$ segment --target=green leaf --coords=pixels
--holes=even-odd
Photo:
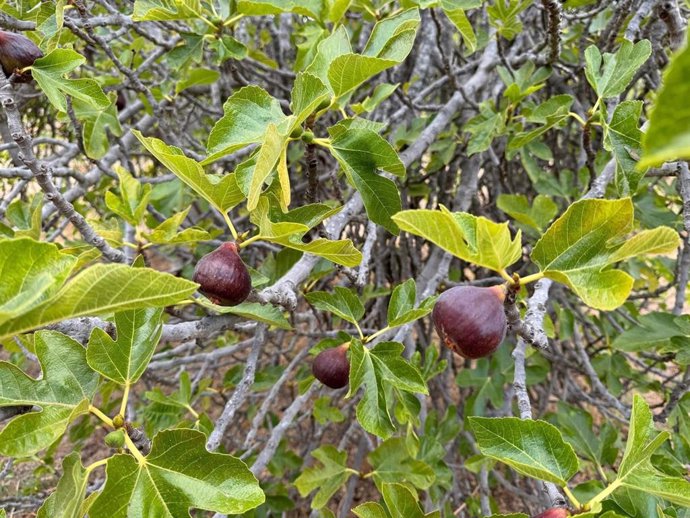
[[[256,507],[265,501],[265,497],[255,478],[242,461],[229,455],[208,452],[205,447],[205,435],[199,431],[188,429],[174,429],[159,432],[153,439],[151,451],[140,464],[132,455],[121,454],[111,457],[107,462],[105,486],[89,511],[90,518],[127,518],[133,509],[137,509],[141,516],[156,516],[162,518],[176,518],[189,515],[189,509],[194,508],[229,514],[240,514]]]
[[[389,518],[385,510],[380,504],[373,502],[367,502],[352,509],[352,512],[359,518]]]
[[[223,117],[217,121],[209,135],[207,146],[209,157],[202,162],[203,166],[210,163],[250,144],[260,143],[264,140],[267,127],[272,123],[283,133],[290,133],[289,119],[283,112],[278,101],[263,89],[257,86],[246,86],[237,91],[227,99],[223,107],[224,113]]]
[[[388,326],[393,327],[400,326],[418,319],[429,314],[432,310],[436,297],[430,297],[426,299],[415,309],[416,295],[416,284],[414,279],[409,279],[396,287],[393,291],[387,312]]]
[[[499,34],[505,38],[511,40],[522,31],[523,26],[519,16],[521,12],[528,8],[531,4],[531,0],[499,0],[486,8],[489,15],[491,25],[497,28]]]
[[[406,444],[406,438],[394,437],[384,441],[367,456],[373,470],[371,473],[375,482],[379,488],[385,487],[386,483],[397,482],[408,482],[420,489],[428,489],[432,485],[436,478],[434,471],[429,465],[415,457]]]
[[[106,192],[105,199],[106,206],[116,214],[134,226],[137,226],[142,220],[147,210],[147,205],[150,199],[152,186],[149,184],[143,185],[122,167],[117,167],[116,170],[119,180],[120,197],[109,191]]]
[[[428,240],[459,258],[498,271],[503,270],[521,258],[521,234],[518,230],[515,238],[511,238],[508,223],[499,224],[482,217],[477,217],[467,213],[452,213],[443,207],[440,211],[424,209],[401,211],[392,218],[401,229]]]
[[[0,241],[0,296],[0,329],[4,323],[25,313],[35,306],[52,297],[65,281],[70,273],[75,262],[75,257],[60,253],[56,245],[38,242],[28,238]]]
[[[291,110],[295,117],[294,127],[303,123],[321,104],[330,99],[330,92],[324,83],[317,77],[309,73],[304,72],[297,75],[291,94]]]
[[[145,21],[158,21],[183,20],[197,18],[201,17],[202,9],[199,0],[135,0],[134,10],[132,16],[132,20],[136,22]]]
[[[324,84],[328,84],[328,71],[331,63],[338,57],[352,52],[348,34],[344,25],[339,25],[332,33],[318,44],[316,55],[305,71],[318,77]]]
[[[288,222],[273,222],[269,217],[269,203],[266,197],[262,196],[256,209],[251,213],[250,218],[253,223],[259,227],[259,232],[257,239],[273,242],[297,250],[319,256],[342,265],[352,267],[359,265],[362,259],[361,253],[355,248],[350,240],[330,240],[323,238],[318,238],[306,243],[302,242],[302,237],[309,231],[309,226],[300,223]]]
[[[395,430],[389,412],[390,402],[386,390],[392,387],[407,392],[427,394],[427,389],[423,379],[417,368],[405,360],[401,355],[404,349],[402,344],[395,342],[382,342],[378,344],[371,350],[367,349],[357,340],[352,340],[350,348],[350,360],[351,364],[349,398],[361,386],[363,390],[362,398],[356,409],[357,419],[365,430],[385,439],[389,437]]]
[[[690,482],[680,477],[673,477],[659,471],[653,467],[650,460],[652,455],[671,435],[666,431],[657,433],[654,428],[652,414],[648,406],[641,396],[635,394],[633,402],[633,408],[630,420],[629,431],[624,455],[618,470],[617,478],[612,484],[637,490],[663,498],[675,504],[686,507],[690,507]]]
[[[541,195],[536,196],[531,204],[525,195],[520,195],[500,194],[497,200],[497,207],[518,222],[537,230],[540,234],[543,230],[558,213],[558,206],[549,196]]]
[[[574,100],[572,96],[568,95],[556,95],[538,106],[525,117],[526,121],[541,124],[534,130],[517,133],[510,141],[508,148],[513,151],[521,148],[545,133],[549,130],[569,117],[570,108]]]
[[[665,161],[690,158],[690,105],[680,101],[686,99],[690,93],[690,86],[687,79],[690,75],[690,47],[687,47],[672,58],[671,62],[666,68],[661,88],[657,96],[649,117],[649,126],[646,132],[642,137],[642,145],[643,155],[638,167],[643,170],[644,168],[662,165]]]
[[[398,87],[399,83],[394,84],[386,83],[379,83],[374,89],[373,93],[362,101],[361,103],[356,103],[349,105],[357,115],[363,112],[372,112],[384,101],[393,94]]]
[[[555,483],[563,487],[567,482],[579,469],[579,462],[572,447],[564,441],[558,429],[549,423],[542,421],[523,420],[518,418],[492,418],[470,417],[469,421],[482,454],[507,464],[521,474],[538,479]]]
[[[51,331],[41,331],[35,334],[34,343],[35,351],[42,369],[42,379],[36,380],[28,376],[12,364],[0,361],[0,407],[23,405],[40,407],[40,411],[32,411],[13,418],[0,433],[0,454],[13,457],[23,457],[34,454],[50,445],[64,433],[69,423],[79,416],[88,412],[89,404],[96,390],[99,379],[98,374],[90,369],[85,358],[86,351],[82,345],[65,335]]]
[[[220,74],[217,70],[202,68],[188,70],[183,79],[176,84],[175,91],[176,95],[189,88],[196,86],[201,86],[213,84],[220,78]]]
[[[321,21],[323,5],[320,0],[238,0],[237,5],[238,12],[247,15],[267,15],[285,13],[291,12],[316,19]]]
[[[606,268],[611,264],[642,255],[666,253],[675,250],[679,242],[678,234],[667,226],[643,231],[632,237],[628,235],[633,229],[633,205],[630,197],[618,200],[582,200],[573,204],[552,224],[533,249],[532,259],[546,276],[569,286],[589,306],[597,309],[610,310],[620,306],[629,295],[633,281],[630,275],[620,270]]]
[[[33,329],[63,320],[82,316],[149,307],[164,307],[184,300],[196,290],[198,284],[147,268],[135,268],[118,264],[97,264],[81,272],[73,278],[56,294],[39,304],[32,305],[31,309],[20,316],[0,326],[0,340],[16,334],[24,333]]]
[[[313,451],[310,454],[320,462],[322,466],[314,466],[303,470],[294,483],[301,496],[305,497],[314,490],[318,489],[311,503],[312,509],[322,509],[330,499],[347,481],[357,471],[347,468],[347,453],[339,451],[334,446],[325,445]]]
[[[330,85],[336,97],[341,97],[350,92],[366,81],[383,71],[397,64],[397,61],[350,53],[336,57],[329,66],[327,76]]]
[[[113,340],[103,329],[94,328],[89,339],[87,350],[87,361],[90,367],[105,377],[122,385],[131,385],[138,380],[146,368],[155,350],[162,331],[161,317],[163,310],[159,308],[148,308],[117,313],[115,319],[117,339]]]
[[[149,233],[144,235],[149,242],[157,244],[171,244],[192,243],[211,239],[210,235],[206,230],[196,227],[188,228],[180,231],[178,230],[186,218],[191,208],[192,207],[188,207],[184,210],[176,213],[172,216],[161,223]]]
[[[58,48],[43,57],[36,60],[31,68],[33,77],[56,109],[62,112],[67,112],[66,95],[96,107],[100,110],[106,110],[111,104],[111,100],[106,96],[97,82],[92,79],[67,79],[65,75],[85,63],[86,59],[73,50]]]
[[[167,145],[162,141],[153,137],[145,137],[138,131],[132,129],[132,132],[152,155],[186,184],[205,199],[220,212],[224,213],[242,202],[245,197],[238,185],[235,174],[219,175],[206,174],[200,164],[194,160],[185,156],[179,148]]]
[[[459,31],[470,54],[475,52],[477,48],[477,38],[471,23],[467,17],[463,8],[454,8],[454,2],[447,0],[441,0],[441,6],[445,14],[448,18]]]
[[[658,347],[667,350],[672,349],[673,338],[686,338],[690,336],[690,332],[683,328],[677,316],[670,313],[656,312],[639,316],[635,325],[618,335],[611,344],[612,348],[628,352],[648,351],[653,348]],[[684,341],[685,346],[688,343]]]
[[[606,148],[611,151],[616,161],[616,184],[618,192],[623,195],[634,195],[640,181],[644,176],[644,172],[636,169],[637,161],[635,157],[639,152],[641,146],[640,142],[642,134],[638,126],[643,106],[643,101],[624,101],[616,106],[610,123],[606,128],[604,143]]]
[[[598,437],[593,430],[593,416],[588,412],[576,407],[571,406],[559,401],[558,410],[555,414],[557,426],[565,438],[580,455],[601,466],[614,463],[618,449],[613,446],[618,436],[614,427],[608,423],[602,424]]]
[[[62,469],[63,473],[54,492],[46,499],[37,514],[37,518],[82,518],[84,513],[80,511],[85,495],[88,479],[88,474],[81,463],[80,457],[78,452],[72,452],[63,459],[62,464]]]
[[[216,312],[224,314],[233,314],[254,321],[261,322],[287,330],[292,329],[292,327],[285,317],[283,313],[278,307],[256,303],[245,302],[234,306],[221,306],[213,304],[205,299],[196,299],[197,303]]]
[[[633,78],[638,69],[645,63],[651,54],[651,43],[647,40],[641,40],[634,44],[627,40],[623,40],[618,51],[614,54],[606,53],[602,56],[598,48],[592,44],[585,51],[585,59],[586,63],[585,72],[588,81],[600,98],[605,99],[618,96],[623,92]]]
[[[408,55],[413,47],[417,29],[421,21],[418,9],[412,8],[378,21],[374,27],[363,51],[364,56],[371,56],[401,63]]]
[[[467,154],[469,156],[488,150],[494,137],[500,134],[504,127],[503,114],[495,112],[493,108],[487,103],[483,103],[480,107],[480,113],[468,121],[465,125],[463,129],[472,135],[468,143]]]
[[[315,308],[320,310],[330,312],[347,321],[356,325],[364,314],[364,306],[358,297],[349,289],[341,287],[335,287],[332,294],[324,291],[307,293],[305,297]]]
[[[379,169],[404,177],[405,168],[392,146],[374,131],[369,129],[348,127],[338,124],[329,130],[333,137],[330,149],[333,155],[337,159],[350,182],[360,192],[368,215],[373,222],[383,226],[393,234],[397,234],[398,230],[391,217],[401,209],[400,195],[396,186],[392,181],[375,173]]]
[[[397,483],[392,483],[388,484],[384,484],[382,488],[382,495],[387,507],[393,516],[398,516],[408,518],[424,518],[429,515],[425,514],[418,500],[417,495],[412,492],[407,486]],[[436,513],[435,515],[441,516]]]
[[[123,130],[119,122],[117,109],[114,99],[106,109],[101,109],[91,103],[85,102],[77,98],[72,98],[73,105],[76,118],[82,122],[82,136],[86,153],[89,158],[96,159],[102,158],[110,148],[110,138],[109,133],[118,137],[123,135]]]
[[[257,206],[263,189],[264,183],[273,171],[278,163],[279,159],[284,152],[287,145],[287,141],[288,135],[280,133],[275,124],[269,123],[266,130],[262,144],[256,158],[254,167],[251,173],[251,181],[248,194],[247,209],[252,212]],[[289,194],[289,179],[286,187],[281,180],[281,188],[283,192]],[[289,204],[289,197],[286,201],[285,205]]]

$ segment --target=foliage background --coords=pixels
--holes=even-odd
[[[680,144],[664,154],[665,146],[688,133],[681,77],[673,109],[658,103],[660,124],[651,128],[644,146],[641,131],[656,100],[672,53],[683,46],[688,6],[675,0],[557,1],[492,0],[312,1],[244,0],[213,6],[205,2],[77,1],[3,3],[0,28],[27,33],[50,57],[33,71],[35,83],[2,87],[5,115],[0,124],[0,234],[7,243],[22,237],[59,244],[82,270],[96,263],[132,263],[138,255],[152,269],[190,279],[196,260],[232,236],[232,228],[252,239],[241,256],[252,269],[255,290],[244,313],[224,313],[207,303],[171,305],[185,298],[159,295],[155,306],[166,306],[157,350],[128,398],[125,415],[150,437],[166,427],[195,427],[206,433],[207,445],[242,458],[261,482],[267,502],[246,516],[349,516],[352,508],[367,501],[383,502],[393,517],[407,501],[421,515],[439,509],[442,516],[488,516],[495,512],[535,514],[566,500],[554,485],[544,488],[544,472],[531,475],[481,453],[469,416],[534,418],[553,423],[580,459],[580,471],[568,486],[582,503],[619,476],[635,394],[643,395],[652,411],[635,406],[640,424],[652,419],[671,437],[650,459],[655,469],[677,481],[686,477],[690,460],[687,289],[690,266],[690,174],[684,160]],[[673,228],[672,247],[653,257],[636,253],[610,261],[633,278],[628,301],[601,309],[605,299],[626,291],[619,283],[597,284],[599,302],[548,278],[522,288],[516,307],[525,317],[522,332],[538,349],[513,332],[492,358],[466,361],[442,348],[427,316],[433,294],[455,285],[487,286],[504,282],[500,269],[525,277],[536,272],[534,246],[552,222],[580,199],[628,200],[635,214],[618,234],[609,213],[610,236],[618,240],[662,226]],[[3,463],[0,502],[12,516],[30,516],[56,486],[67,452],[80,451],[85,465],[109,454],[102,427],[88,416],[77,419],[65,437],[40,454]],[[522,248],[499,269],[454,252],[429,235],[409,232],[400,210],[441,208],[507,223],[513,237],[521,231]],[[311,382],[311,357],[324,348],[376,332],[376,342],[398,342],[382,361],[394,374],[358,380],[348,395]],[[675,503],[635,489],[618,490],[607,502],[602,517],[688,517],[690,491],[679,484]],[[390,45],[369,59],[349,58],[336,70],[312,68],[330,86],[325,95],[301,73],[320,58],[328,67],[339,53],[318,58],[319,44],[342,34],[356,54],[364,54],[375,26],[394,19],[382,37]],[[39,372],[35,339],[18,317],[0,329],[3,357],[35,377]],[[86,345],[94,327],[114,332],[111,315],[83,311],[61,319],[61,300],[49,327]],[[409,323],[388,330],[394,288],[399,287],[398,304],[422,308]],[[116,414],[120,387],[106,380],[95,397],[107,415]],[[264,154],[252,165],[251,188],[236,188],[258,146]],[[1,398],[0,419],[7,422],[24,408]],[[369,422],[356,408],[373,394],[380,398]],[[132,278],[103,267],[98,274],[110,285]],[[196,172],[220,175],[204,187],[191,188]],[[310,206],[291,220],[282,215],[289,194],[291,208]],[[288,180],[272,173],[283,149]],[[98,490],[105,476],[97,467],[86,491]],[[14,100],[24,129],[14,128],[8,95]],[[318,239],[350,239],[361,256],[343,242],[332,248]],[[284,118],[298,112],[300,92],[306,103],[300,123]],[[377,356],[352,346],[350,360]],[[132,290],[156,286],[153,278],[132,283]],[[281,237],[271,224],[284,224],[293,238]],[[186,162],[167,146],[175,146],[193,161]],[[644,155],[653,168],[640,168],[636,161]],[[358,115],[352,126],[334,126]],[[257,198],[268,178],[268,196]],[[301,137],[301,126],[317,138]],[[14,138],[23,131],[34,140]]]

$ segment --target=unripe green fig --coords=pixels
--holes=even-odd
[[[569,511],[563,508],[551,508],[533,518],[566,518],[570,516]]]
[[[125,441],[125,433],[123,429],[118,429],[107,434],[104,439],[106,445],[112,448],[120,448],[124,447]]]
[[[33,41],[22,35],[0,30],[0,63],[6,77],[10,77],[14,72],[33,65],[36,59],[43,57],[43,53],[36,45]],[[29,81],[32,77],[27,73],[26,77]]]
[[[303,133],[303,128],[300,126],[298,126],[294,128],[290,134],[290,138],[297,139],[301,137]]]
[[[125,425],[123,424],[125,423],[124,418],[121,414],[119,414],[112,418],[113,426],[116,428],[120,428]]]
[[[315,377],[322,383],[330,388],[337,389],[344,387],[348,384],[349,379],[350,365],[346,355],[350,344],[343,344],[341,346],[325,350],[319,353],[314,360],[312,367],[312,371]]]
[[[505,293],[502,286],[483,287],[463,286],[457,286],[445,291],[436,301],[432,314],[432,319],[439,335],[446,346],[459,355],[469,359],[481,358],[489,355],[495,351],[503,340],[507,329],[507,323],[503,304]]]
[[[302,133],[301,138],[305,143],[312,143],[314,139],[314,135],[312,131],[307,130]]]
[[[237,244],[228,241],[212,252],[206,255],[197,263],[193,277],[194,282],[200,284],[199,291],[211,300],[215,304],[226,306],[234,306],[243,302],[248,296],[251,291],[251,278],[247,268],[239,256]]]

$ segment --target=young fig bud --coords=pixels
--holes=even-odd
[[[251,290],[251,278],[246,266],[240,257],[236,243],[229,242],[223,244],[212,252],[206,255],[197,263],[193,277],[194,282],[200,284],[199,291],[210,299],[213,303],[226,306],[234,306],[239,304],[247,298]]]
[[[468,286],[458,286],[445,291],[436,301],[432,314],[432,319],[438,333],[445,345],[458,354],[466,358],[473,359],[481,358],[489,355],[496,350],[504,338],[507,330],[507,323],[503,303],[505,296],[502,286],[494,286],[489,288]]]
[[[37,47],[35,43],[23,35],[0,30],[0,63],[6,77],[10,77],[15,72],[34,64],[35,60],[43,56],[42,51]],[[30,73],[25,76],[30,80]]]
[[[107,434],[104,439],[106,445],[112,448],[120,448],[124,447],[125,442],[124,431],[123,429],[118,429]]]
[[[115,415],[112,420],[114,428],[119,428],[123,427],[125,422],[124,417],[120,414]]]
[[[341,346],[325,350],[319,353],[314,360],[312,367],[312,371],[315,377],[325,385],[331,388],[336,389],[344,387],[348,384],[349,378],[350,365],[347,357],[348,343]]]
[[[533,518],[566,518],[570,516],[569,511],[563,508],[551,508]]]

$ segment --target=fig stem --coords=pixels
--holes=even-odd
[[[530,275],[523,277],[520,278],[520,284],[523,285],[540,280],[544,277],[544,273],[542,272],[538,272],[538,273]]]
[[[103,459],[94,462],[85,467],[85,471],[88,473],[101,466],[106,465],[110,457]]]
[[[130,389],[130,383],[126,382],[124,386],[124,389],[120,408],[119,415],[124,416],[125,416],[126,412],[126,406],[127,406]]]
[[[230,18],[223,23],[223,25],[227,27],[228,26],[232,25],[243,18],[246,15],[242,14],[239,14],[235,16],[231,18]]]
[[[621,479],[616,479],[611,483],[603,490],[586,503],[584,506],[587,509],[591,509],[598,503],[603,501],[621,485]]]
[[[364,343],[367,343],[371,341],[377,337],[392,329],[390,326],[385,326],[385,327],[381,329],[370,335],[363,340]]]
[[[240,249],[244,248],[250,244],[261,239],[262,236],[260,234],[253,236],[242,242],[237,245]]]
[[[578,509],[582,507],[580,503],[576,497],[570,490],[567,486],[563,486],[562,489],[570,501],[573,506]]]
[[[238,234],[233,224],[230,219],[228,214],[224,211],[222,213],[225,221],[232,235],[234,240],[238,240]]]
[[[500,269],[498,272],[501,277],[510,284],[512,284],[513,283],[513,279],[511,275],[504,269]]]
[[[128,449],[132,455],[136,458],[140,465],[146,464],[146,461],[144,457],[133,442],[131,438],[129,437],[128,432],[124,434],[125,443]]]
[[[358,332],[360,340],[365,341],[365,338],[360,326],[359,325],[359,324],[355,322],[354,324]]]
[[[96,416],[108,426],[114,428],[115,428],[112,419],[111,419],[96,407],[90,404],[89,408],[89,412],[95,415]]]

